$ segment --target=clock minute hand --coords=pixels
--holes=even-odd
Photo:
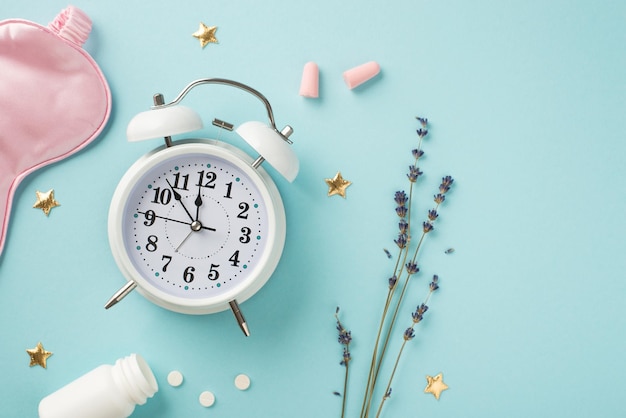
[[[153,217],[173,222],[179,223],[190,226],[192,225],[192,222],[182,221],[162,216],[154,214]],[[200,229],[206,229],[212,231],[216,231],[216,229],[202,225]],[[139,211],[138,213],[145,215],[145,212],[141,212]]]
[[[175,200],[177,200],[181,205],[193,223],[196,219],[193,218],[193,217],[187,209],[182,201],[182,197],[181,196],[170,183],[166,178],[166,181],[171,190],[172,190]]]

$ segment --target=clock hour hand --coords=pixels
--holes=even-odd
[[[172,192],[174,196],[175,200],[177,200],[181,205],[193,223],[195,220],[187,209],[182,201],[182,197],[181,196],[170,183],[169,180],[165,179]]]
[[[194,203],[196,206],[196,216],[195,221],[199,221],[199,210],[203,203],[201,191],[202,191],[202,184],[200,183],[198,187],[198,195],[194,202]]]

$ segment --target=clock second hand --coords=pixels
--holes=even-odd
[[[175,249],[175,250],[173,251],[177,253],[179,249],[187,240],[195,231],[192,229],[182,241]]]
[[[175,252],[178,252],[179,249],[188,238],[195,232],[199,232],[202,228],[202,224],[199,221],[195,221],[190,224],[191,230],[188,234],[179,245],[175,248]]]

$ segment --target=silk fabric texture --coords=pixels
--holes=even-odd
[[[21,181],[29,174],[47,165],[61,160],[81,150],[98,136],[104,128],[110,115],[111,95],[107,81],[97,64],[82,47],[91,32],[92,23],[90,18],[78,8],[70,6],[59,13],[47,27],[20,18],[0,21],[0,218],[2,222],[0,234],[0,256],[4,248],[14,195]]]

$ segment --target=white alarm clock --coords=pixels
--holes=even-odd
[[[277,131],[270,103],[262,94],[248,86],[231,80],[211,78],[192,81],[172,103],[163,104],[163,95],[154,95],[155,105],[148,111],[139,114],[128,124],[127,135],[129,142],[160,137],[165,138],[165,145],[150,152],[135,162],[123,176],[113,195],[109,212],[108,233],[113,256],[127,283],[104,305],[108,309],[135,288],[150,301],[166,309],[187,314],[208,314],[231,308],[245,334],[249,335],[248,327],[238,304],[255,294],[268,280],[277,266],[283,250],[286,233],[286,221],[283,203],[278,188],[261,165],[265,160],[289,181],[294,181],[299,169],[298,160],[290,145],[291,126]],[[265,104],[270,124],[254,121],[244,123],[235,130],[261,155],[253,158],[235,146],[212,139],[189,139],[172,141],[170,136],[202,129],[202,120],[194,110],[177,105],[192,88],[205,84],[223,84],[241,89],[259,98]],[[232,125],[215,119],[214,124],[232,131]]]

